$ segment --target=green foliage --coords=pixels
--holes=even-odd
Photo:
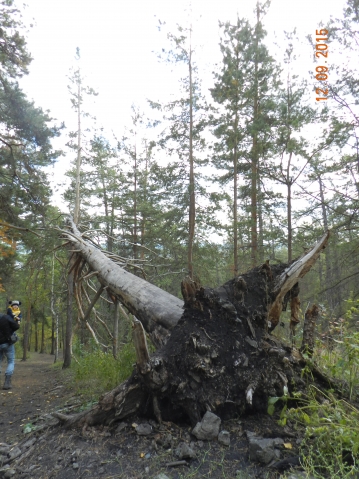
[[[92,399],[107,390],[112,389],[125,380],[131,375],[136,359],[135,349],[132,342],[124,345],[118,354],[118,358],[116,360],[111,353],[102,351],[97,345],[91,343],[89,348],[85,349],[78,341],[73,350],[76,360],[73,364],[73,368],[74,374],[73,379],[81,392]]]
[[[350,391],[350,398],[351,400],[355,391],[355,395],[357,395],[356,391],[359,383],[358,373],[359,369],[359,332],[354,332],[345,336],[341,342],[341,352],[340,357],[337,362],[336,367],[339,371],[339,377],[343,378],[348,382]],[[332,372],[337,375],[338,373],[333,367]]]
[[[261,261],[264,256],[264,246],[270,247],[270,241],[264,240],[272,230],[272,221],[263,228],[267,217],[275,218],[273,204],[278,211],[278,193],[273,193],[269,188],[263,188],[262,181],[264,177],[266,160],[274,155],[277,147],[276,142],[278,124],[279,94],[280,90],[279,67],[269,52],[264,42],[266,35],[262,21],[267,6],[257,3],[257,22],[252,26],[248,20],[238,18],[234,25],[228,22],[220,24],[222,35],[220,46],[223,57],[221,70],[216,72],[214,87],[210,90],[214,101],[217,105],[217,110],[212,120],[216,140],[212,155],[212,163],[218,170],[214,180],[221,185],[232,183],[233,194],[230,203],[230,214],[231,224],[226,227],[233,249],[234,274],[245,269],[248,252],[239,246],[245,242],[251,244],[252,262],[257,260],[257,251]]]
[[[24,434],[27,434],[35,430],[36,428],[32,423],[28,423],[24,425],[23,430]]]
[[[59,134],[59,129],[51,125],[52,121],[49,115],[29,101],[17,82],[17,79],[28,73],[28,67],[32,59],[26,48],[26,41],[22,35],[23,29],[20,12],[13,5],[13,0],[2,0],[0,4],[0,34],[1,38],[0,49],[0,123],[1,127],[0,140],[0,181],[1,185],[0,202],[0,219],[19,224],[19,217],[23,221],[25,215],[44,213],[50,194],[45,174],[40,168],[50,165],[59,154],[52,150],[51,139]]]
[[[287,421],[286,415],[287,407],[288,409],[288,405],[287,403],[289,398],[288,394],[288,390],[287,386],[284,387],[283,396],[281,397],[269,397],[268,400],[268,406],[267,411],[269,415],[273,415],[275,411],[275,404],[279,401],[280,401],[285,404],[284,405],[280,413],[280,418],[278,422],[280,426],[285,426]]]
[[[325,348],[317,347],[316,359],[323,369],[334,377],[344,380],[349,388],[349,395],[350,399],[356,398],[359,382],[359,332],[352,329],[352,323],[356,318],[359,311],[357,302],[350,299],[346,301],[347,305],[347,311],[343,318],[340,318],[336,321],[329,322],[328,341]]]
[[[291,408],[286,411],[286,418],[298,426],[305,427],[305,434],[301,446],[301,453],[302,461],[307,473],[316,478],[329,477],[339,479],[348,478],[359,472],[357,463],[359,458],[359,410],[344,400],[338,400],[330,393],[324,393],[316,388],[311,386],[309,396],[305,399],[301,399],[300,406],[295,408]]]

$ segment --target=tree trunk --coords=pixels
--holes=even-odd
[[[35,335],[35,344],[34,351],[37,352],[38,352],[39,346],[39,338],[38,325],[38,321],[36,318],[34,323]]]
[[[291,197],[292,193],[291,189],[292,185],[290,181],[288,181],[287,184],[287,219],[288,227],[287,225],[288,233],[287,245],[288,251],[288,263],[292,261],[292,208],[292,199]]]
[[[258,240],[257,247],[257,255],[258,263],[264,262],[264,221],[263,214],[264,196],[262,192],[261,186],[261,182],[259,174],[257,176],[258,183],[257,188],[257,212],[258,232],[257,236]]]
[[[300,347],[301,352],[308,354],[310,357],[313,355],[315,342],[315,336],[316,322],[320,311],[318,306],[314,304],[311,308],[309,308],[305,314],[305,318],[303,330],[303,338],[301,348]]]
[[[113,349],[112,347],[114,359],[115,358],[117,358],[118,348],[118,340],[119,312],[120,308],[119,307],[119,302],[117,299],[115,302],[114,316],[113,325]]]
[[[255,43],[254,66],[254,87],[253,110],[252,158],[251,159],[251,251],[252,265],[254,268],[258,263],[258,198],[257,192],[259,177],[259,170],[258,135],[257,131],[258,127],[257,123],[259,115],[259,87],[258,70],[259,66],[258,53],[259,40],[258,39],[259,13],[259,6],[257,3],[257,23],[255,31],[255,38],[254,45]]]
[[[238,275],[239,270],[238,253],[238,150],[237,139],[235,135],[235,142],[233,150],[233,167],[234,171],[233,192],[233,239],[234,261],[234,278]],[[237,134],[238,124],[238,115],[236,111],[235,127],[235,131]]]
[[[153,286],[125,271],[114,271],[116,266],[108,267],[107,260],[100,251],[86,244],[73,225],[73,232],[76,236],[69,237],[84,258],[97,270],[100,281],[109,285],[108,289],[133,309],[141,323],[135,321],[134,330],[137,358],[137,366],[131,377],[112,391],[104,395],[97,406],[90,411],[66,418],[67,424],[95,425],[99,423],[109,425],[137,413],[145,413],[156,417],[158,421],[165,420],[188,420],[194,425],[208,409],[222,416],[266,410],[269,396],[283,396],[284,387],[289,389],[306,387],[300,376],[305,361],[297,349],[281,343],[269,332],[278,324],[280,313],[289,301],[299,295],[298,280],[307,273],[328,241],[328,233],[302,257],[290,265],[271,265],[267,263],[229,281],[217,289],[204,288],[189,278],[181,283],[184,302],[183,313],[178,299],[156,288],[156,302],[151,301]],[[147,332],[149,328],[166,328],[168,334],[162,343],[162,347],[149,357],[142,325]],[[151,292],[139,301],[135,300],[140,289]],[[161,308],[172,314],[170,322]],[[141,288],[134,282],[134,278],[141,284]]]
[[[54,361],[56,363],[58,356],[58,316],[55,310],[55,305],[54,282],[54,267],[55,263],[54,259],[55,259],[53,254],[52,262],[52,266],[51,289],[51,296],[50,305],[52,321],[52,325],[51,348],[51,354],[55,356]]]
[[[133,230],[133,258],[137,260],[137,243],[138,239],[137,234],[137,173],[138,175],[137,166],[137,152],[136,137],[135,135],[134,156],[134,194],[133,199],[134,197],[133,205],[134,211],[133,215],[134,215],[133,219],[134,223]]]
[[[193,94],[192,71],[192,49],[191,36],[190,38],[190,45],[188,65],[189,71],[189,165],[190,169],[189,176],[189,221],[188,250],[188,273],[190,278],[193,279],[193,249],[195,229],[195,220],[196,216],[195,205],[195,184],[194,169],[193,146]]]
[[[73,265],[73,260],[70,260],[69,265],[70,269],[71,269],[68,275],[67,282],[68,289],[67,294],[67,306],[66,329],[64,341],[64,355],[63,353],[64,360],[63,365],[63,369],[69,368],[71,366],[72,346],[72,337],[73,315],[73,306],[74,284],[74,274],[72,269]]]
[[[77,101],[77,119],[78,123],[77,138],[77,151],[76,168],[75,191],[75,199],[74,218],[75,224],[78,224],[80,216],[80,199],[81,171],[82,156],[81,155],[81,133],[82,135],[81,126],[81,81],[79,76],[78,84]]]
[[[40,352],[42,355],[45,351],[45,323],[46,319],[44,310],[44,306],[42,310],[42,314],[41,333],[41,337],[40,348]]]
[[[171,331],[182,315],[183,311],[183,301],[140,278],[126,271],[104,255],[100,250],[81,238],[81,234],[71,219],[70,221],[72,233],[64,233],[68,240],[72,242],[75,250],[78,251],[82,259],[86,260],[91,269],[95,272],[100,283],[110,292],[134,315],[139,319],[150,336],[153,342],[157,347],[165,343]]]
[[[325,255],[325,271],[326,287],[330,288],[332,285],[332,267],[331,250],[328,244]],[[324,192],[324,188],[321,176],[318,174],[318,180],[319,184],[322,213],[323,224],[325,229],[328,229],[328,220],[327,209],[325,201]],[[333,299],[333,294],[331,289],[329,289],[326,294],[326,298],[331,311],[333,311],[335,305]]]
[[[27,307],[26,318],[24,334],[23,341],[23,354],[22,361],[26,361],[27,357],[27,353],[30,336],[30,332],[31,312],[31,295]]]

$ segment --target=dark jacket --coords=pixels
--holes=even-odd
[[[9,315],[5,314],[0,314],[0,344],[3,344],[9,342],[9,340],[13,332],[19,329],[20,325],[12,318]]]
[[[13,318],[14,320],[15,318],[15,316],[11,307],[10,306],[7,310],[6,314]],[[17,315],[18,320],[20,320],[20,322],[22,318],[22,314],[20,310],[19,311]]]

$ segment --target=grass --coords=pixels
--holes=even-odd
[[[309,477],[321,479],[325,478],[336,479],[346,479],[358,477],[359,469],[359,410],[348,402],[342,399],[338,399],[330,392],[324,392],[312,385],[309,389],[309,394],[305,397],[298,397],[299,401],[296,406],[285,410],[285,419],[304,432],[304,437],[300,447],[300,455],[302,459],[302,464]]]
[[[308,380],[309,394],[305,397],[298,398],[297,407],[290,408],[290,400],[287,405],[289,409],[283,413],[284,420],[289,421],[306,432],[301,447],[301,454],[303,466],[308,477],[322,479],[326,478],[335,479],[346,479],[359,477],[359,410],[350,403],[358,398],[359,378],[359,333],[353,325],[352,315],[359,313],[359,307],[350,303],[351,307],[343,317],[336,320],[328,321],[328,331],[322,340],[317,341],[312,361],[329,376],[339,379],[342,383],[344,396],[349,398],[348,402],[334,396],[331,391],[321,391],[314,387],[310,387],[311,379],[310,367],[303,368],[303,374]]]
[[[116,360],[111,353],[107,353],[103,351],[95,345],[91,344],[86,348],[78,342],[73,347],[74,357],[72,364],[71,369],[63,371],[67,378],[67,382],[71,383],[71,387],[77,395],[81,395],[84,404],[92,404],[97,401],[99,396],[105,392],[112,389],[128,378],[132,373],[136,358],[134,347],[132,343],[125,344],[119,352]],[[62,362],[54,363],[54,367],[62,367]]]
[[[220,458],[214,459],[214,452],[210,443],[206,449],[197,454],[197,463],[186,468],[184,467],[178,470],[178,479],[208,479],[212,478],[221,479],[253,479],[257,476],[244,469],[233,472],[233,465],[225,459],[225,452],[223,452]],[[163,463],[175,460],[170,449],[156,456],[153,460],[151,469],[157,472],[163,471]],[[170,473],[167,473],[167,476],[171,477]]]

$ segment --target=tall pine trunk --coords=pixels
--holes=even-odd
[[[287,219],[288,227],[287,225],[288,231],[287,239],[288,257],[288,262],[292,262],[292,216],[291,189],[292,184],[289,181],[287,184]]]
[[[23,341],[23,354],[22,361],[26,361],[27,357],[27,353],[30,335],[30,331],[31,313],[31,299],[28,303],[26,314],[26,318],[24,334]]]
[[[78,122],[77,141],[77,149],[76,172],[75,195],[74,223],[77,225],[79,221],[80,211],[80,191],[81,159],[81,101],[81,83],[79,80],[78,84],[77,101],[77,118]]]
[[[188,269],[190,278],[193,278],[193,249],[195,226],[195,189],[194,170],[193,147],[193,95],[192,72],[192,46],[190,40],[190,46],[188,66],[189,70],[189,164],[190,168],[189,181],[189,225],[188,248]]]
[[[257,228],[258,216],[257,191],[259,158],[258,147],[257,123],[259,115],[259,107],[258,65],[259,61],[258,56],[258,50],[259,44],[258,33],[259,19],[260,13],[259,6],[257,3],[257,22],[255,36],[255,50],[254,81],[253,126],[252,146],[251,169],[251,251],[252,267],[256,267],[258,260],[258,233]]]
[[[67,312],[65,333],[64,342],[64,355],[63,353],[64,360],[63,365],[63,369],[69,368],[71,366],[72,348],[72,338],[73,316],[73,307],[74,285],[74,274],[73,270],[75,258],[71,258],[69,262],[69,272],[67,280]]]
[[[133,232],[133,255],[134,259],[137,259],[137,239],[138,235],[137,230],[137,153],[136,144],[135,142],[134,157],[134,200],[133,205],[134,203],[134,210],[133,219],[134,223]]]
[[[41,354],[45,353],[45,322],[46,320],[44,312],[44,306],[43,308],[42,314],[41,333],[40,352]]]
[[[233,238],[234,266],[234,276],[236,277],[239,271],[238,254],[238,143],[237,135],[238,125],[238,111],[236,111],[235,118],[235,136],[233,154],[233,168],[234,172],[233,191]]]
[[[331,256],[331,252],[330,245],[328,245],[325,252],[325,271],[326,283],[328,289],[332,284],[332,271]],[[320,175],[318,175],[319,188],[320,194],[322,214],[323,224],[326,230],[328,226],[327,209],[325,203],[324,190],[323,183]],[[333,296],[331,290],[329,289],[326,294],[328,304],[332,311],[334,306],[333,301]]]

